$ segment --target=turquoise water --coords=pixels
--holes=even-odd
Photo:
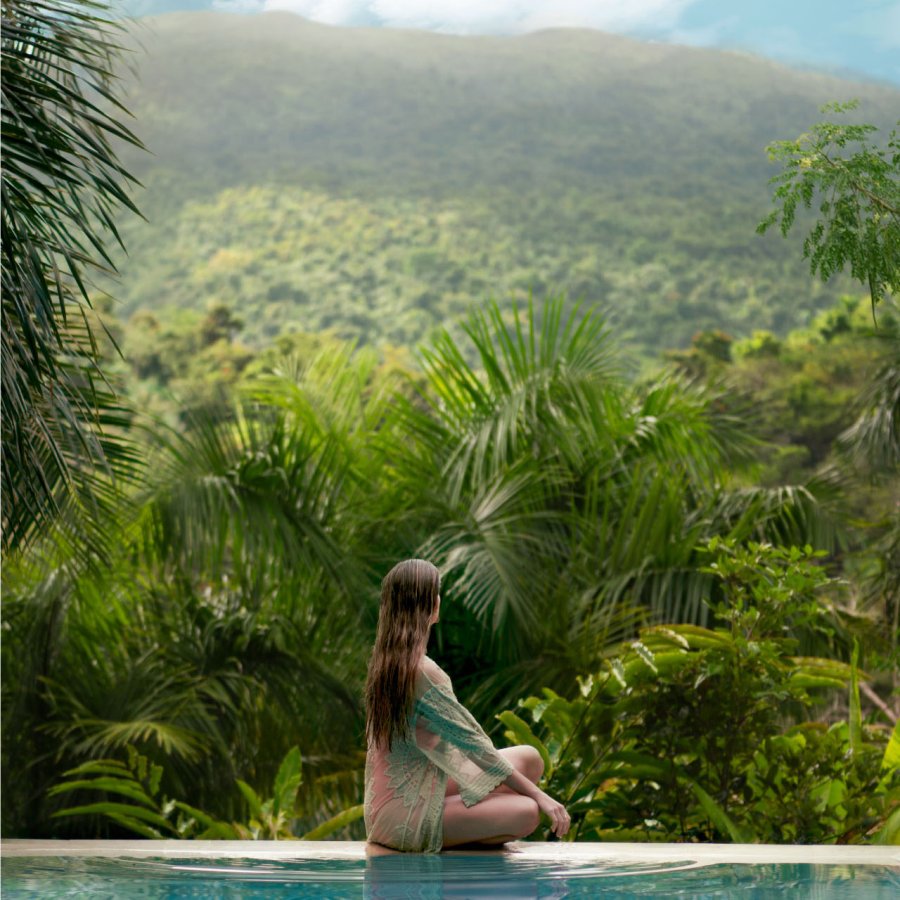
[[[542,862],[518,859],[513,855],[389,855],[362,860],[154,859],[79,857],[9,857],[2,860],[2,898],[39,897],[51,900],[64,897],[133,898],[372,898],[432,900],[481,898],[654,897],[727,898],[862,898],[874,900],[900,897],[900,870],[885,866],[738,864],[699,865],[686,854],[684,862],[635,864],[610,861],[582,862]]]

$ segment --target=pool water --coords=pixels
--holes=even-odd
[[[688,848],[683,861],[638,863],[616,860],[563,862],[524,860],[501,854],[391,855],[360,859],[277,860],[226,858],[188,859],[166,858],[42,857],[13,856],[2,859],[2,898],[39,897],[51,900],[64,897],[145,898],[373,898],[433,900],[451,898],[543,898],[588,897],[617,898],[650,897],[727,898],[863,898],[873,900],[900,898],[900,869],[885,865],[761,864],[726,863],[704,864],[691,859]]]

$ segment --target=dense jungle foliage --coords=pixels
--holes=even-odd
[[[81,565],[71,543],[81,533],[77,518],[47,534],[32,554],[7,561],[4,577],[5,828],[12,833],[83,834],[86,824],[52,823],[53,812],[71,805],[71,795],[47,794],[62,773],[91,759],[123,759],[130,745],[162,767],[164,791],[221,822],[240,822],[247,813],[235,779],[265,790],[288,749],[297,744],[305,760],[296,827],[303,832],[359,800],[362,749],[361,683],[377,613],[377,581],[392,561],[415,552],[436,560],[446,571],[446,606],[432,652],[456,675],[461,694],[490,726],[493,714],[545,689],[569,696],[578,677],[602,672],[617,644],[653,622],[716,628],[724,598],[703,546],[712,537],[820,547],[828,569],[855,582],[826,584],[816,595],[828,628],[796,634],[804,654],[848,662],[854,635],[863,646],[861,668],[889,691],[897,654],[885,624],[896,621],[896,557],[881,556],[864,522],[847,518],[868,475],[843,462],[843,481],[813,476],[792,486],[755,480],[757,442],[731,391],[669,372],[637,385],[623,378],[612,335],[595,311],[566,316],[560,299],[530,309],[495,306],[469,316],[464,346],[448,333],[421,352],[418,372],[380,365],[376,353],[327,343],[321,350],[277,358],[233,386],[234,405],[196,407],[179,429],[135,418],[134,429],[147,443],[143,483],[103,526],[119,536],[106,566]],[[870,486],[869,530],[897,540],[887,521],[898,497],[896,479]],[[845,715],[847,688],[818,692],[812,713],[825,721]],[[866,701],[872,759],[888,740],[879,709]],[[89,833],[110,833],[99,821]]]
[[[24,312],[11,335],[25,335],[36,307],[55,317],[60,303],[79,316],[73,344],[64,316],[44,334],[50,355],[75,356],[107,377],[109,394],[71,379],[84,398],[86,450],[51,429],[34,430],[77,471],[47,481],[54,507],[39,520],[16,503],[12,541],[5,526],[2,625],[2,828],[4,836],[359,837],[363,746],[362,683],[376,623],[379,579],[396,560],[419,554],[442,567],[444,606],[430,652],[453,675],[458,693],[499,741],[532,742],[544,756],[548,788],[572,804],[579,839],[896,842],[900,833],[900,733],[896,725],[900,599],[899,312],[891,290],[878,299],[846,294],[814,317],[792,311],[777,330],[738,329],[718,317],[654,367],[627,351],[621,318],[539,284],[528,302],[488,300],[492,269],[463,316],[443,329],[430,320],[393,333],[388,301],[375,315],[385,341],[355,344],[284,313],[285,333],[270,330],[256,303],[235,303],[206,279],[247,291],[256,253],[290,256],[285,246],[254,238],[242,263],[209,231],[205,212],[173,242],[206,241],[207,254],[177,256],[182,266],[207,266],[182,307],[122,310],[42,263],[8,285]],[[202,199],[173,189],[159,203],[229,205],[264,221],[275,208],[294,231],[311,203],[316,238],[290,265],[330,244],[356,266],[378,242],[365,223],[368,200],[327,191],[313,178],[301,194],[264,185]],[[4,92],[27,85],[39,37],[72,27],[82,51],[99,39],[87,3],[60,0],[57,14],[42,21],[26,2],[3,0],[18,30],[4,27]],[[88,178],[74,186],[69,209],[51,209],[52,235],[83,242],[65,246],[78,276],[104,263],[86,253],[76,212],[97,185]],[[33,194],[56,175],[51,154],[36,153],[2,176],[28,213],[47,212]],[[99,124],[72,101],[78,78],[56,84],[55,105],[78,139],[96,140]],[[461,269],[486,246],[461,217],[439,225]],[[22,389],[21,422],[41,421],[60,374],[44,366],[37,386]],[[4,253],[21,264],[41,226],[24,218],[4,223]],[[652,318],[658,284],[628,308],[659,332],[670,320]],[[395,196],[385,201],[400,232],[417,213]],[[100,144],[103,186],[120,170],[110,144]],[[4,136],[34,150],[4,105]],[[175,105],[141,110],[142,121],[162,122]],[[491,239],[516,245],[517,232],[491,226]],[[596,38],[578,34],[586,66]],[[354,239],[342,252],[336,235],[345,226]],[[385,48],[372,48],[381,69],[390,70]],[[316,81],[291,82],[307,100]],[[407,341],[420,326],[429,337],[414,348]],[[498,99],[518,84],[497,77]],[[337,35],[314,29],[330,52]],[[61,49],[52,42],[37,49],[51,60]],[[763,211],[740,222],[751,233]],[[430,259],[416,278],[429,285]],[[188,269],[168,283],[180,291]]]

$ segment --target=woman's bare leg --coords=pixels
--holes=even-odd
[[[536,749],[529,745],[519,745],[501,749],[497,751],[512,764],[517,770],[534,783],[538,782],[543,774],[544,766],[542,758]],[[445,795],[448,797],[459,793],[459,787],[455,780],[448,779]],[[494,790],[512,793],[517,793],[503,783]]]
[[[449,780],[444,803],[443,848],[473,843],[494,846],[531,834],[538,826],[540,814],[535,801],[502,784],[476,805],[467,808],[462,802],[456,782]],[[503,749],[499,751],[516,769],[535,784],[543,774],[543,761],[536,749],[527,745]]]
[[[497,845],[526,836],[538,827],[540,815],[537,804],[533,799],[519,794],[494,791],[481,801],[471,807],[465,807],[459,794],[446,797],[444,803],[443,830],[443,848],[447,848],[464,844]]]

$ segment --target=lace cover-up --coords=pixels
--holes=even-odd
[[[366,760],[364,811],[367,839],[403,851],[439,852],[442,846],[443,805],[448,779],[452,777],[458,783],[462,802],[469,807],[480,801],[511,774],[513,767],[495,748],[476,720],[456,699],[449,676],[426,656],[416,681],[416,699],[409,718],[410,732],[407,737],[394,739],[391,751],[369,747]]]

